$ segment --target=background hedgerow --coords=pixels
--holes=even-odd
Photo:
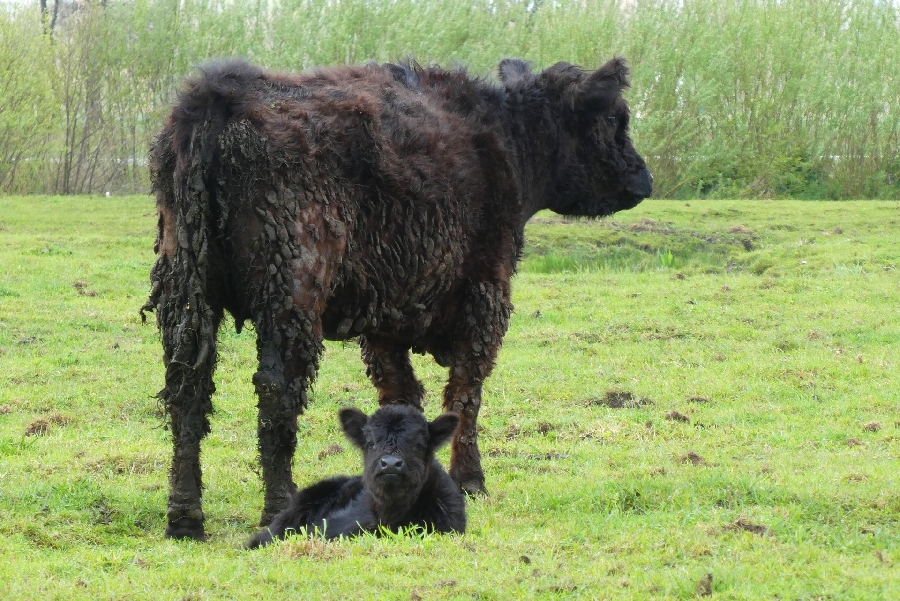
[[[900,198],[900,111],[896,67],[900,62],[900,6],[883,0],[604,0],[581,2],[534,0],[274,0],[247,3],[227,0],[113,0],[102,2],[47,0],[45,12],[30,3],[0,4],[0,191],[18,193],[144,192],[147,188],[146,155],[150,138],[159,128],[181,78],[209,58],[240,55],[274,69],[297,70],[319,65],[399,60],[411,55],[424,63],[465,64],[473,74],[489,76],[501,58],[520,55],[542,68],[562,59],[593,68],[615,53],[628,57],[633,68],[634,141],[654,173],[658,198]]]

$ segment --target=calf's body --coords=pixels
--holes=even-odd
[[[304,530],[309,534],[320,534],[329,539],[369,532],[377,533],[383,528],[393,531],[409,527],[444,533],[466,531],[465,501],[460,489],[434,457],[435,451],[452,437],[458,423],[458,416],[446,413],[429,423],[418,409],[409,406],[387,405],[369,417],[354,409],[343,409],[340,415],[345,434],[364,454],[364,472],[362,476],[338,476],[323,480],[299,491],[292,496],[287,509],[276,515],[269,527],[257,534],[247,546],[253,548],[267,544],[275,538],[283,538],[287,532]]]

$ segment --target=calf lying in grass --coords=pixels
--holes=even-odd
[[[464,532],[466,524],[465,501],[460,489],[435,458],[435,451],[452,438],[460,421],[456,414],[443,414],[429,423],[419,410],[406,405],[386,405],[370,416],[355,408],[341,409],[339,416],[345,436],[364,453],[364,470],[361,476],[337,476],[323,480],[297,492],[291,498],[288,508],[279,513],[268,527],[257,534],[248,544],[248,548],[257,548],[284,536],[290,530],[321,534],[327,539],[356,535],[362,532],[377,532],[381,527],[394,531],[407,527],[420,527],[428,531],[445,532]]]

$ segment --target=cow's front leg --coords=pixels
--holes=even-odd
[[[359,337],[362,357],[366,365],[366,373],[379,393],[379,405],[383,406],[391,403],[408,404],[421,410],[425,391],[423,385],[415,376],[410,359],[408,347],[389,343],[373,335]]]
[[[284,312],[270,323],[259,326],[257,343],[259,368],[252,378],[258,397],[258,442],[265,492],[265,502],[260,521],[261,526],[268,525],[277,514],[287,506],[291,495],[297,490],[292,479],[291,468],[297,441],[297,417],[307,405],[307,392],[318,370],[318,358],[322,350],[321,328],[316,326],[317,320],[309,314],[292,309]]]
[[[460,421],[455,437],[451,445],[451,457],[449,473],[456,483],[468,494],[486,494],[485,479],[478,446],[477,418],[481,405],[482,385],[493,369],[504,335],[508,327],[511,306],[508,286],[485,283],[471,285],[464,302],[463,308],[453,347],[449,378],[444,391],[444,410],[459,413]]]

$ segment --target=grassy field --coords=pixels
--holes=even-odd
[[[204,443],[208,543],[174,542],[163,539],[170,443],[154,394],[162,385],[161,351],[154,325],[142,326],[137,311],[147,295],[155,218],[150,198],[4,197],[0,203],[0,588],[8,599],[443,598],[758,599],[900,599],[900,362],[898,202],[651,201],[604,221],[570,221],[541,213],[528,228],[529,247],[514,286],[515,312],[496,371],[485,387],[481,443],[491,496],[469,500],[469,530],[462,536],[365,538],[331,543],[296,539],[253,553],[239,547],[254,532],[262,502],[255,447],[254,343],[252,330],[222,329],[213,432]],[[294,478],[302,485],[325,475],[358,470],[358,455],[340,438],[335,411],[350,403],[373,411],[375,399],[354,344],[329,344],[310,409],[303,418]],[[426,412],[438,414],[443,371],[426,358],[414,357],[429,393]]]

